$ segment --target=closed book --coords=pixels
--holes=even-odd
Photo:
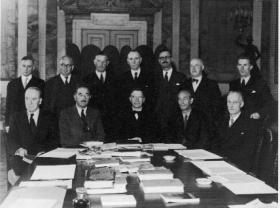
[[[133,195],[115,194],[113,195],[109,195],[101,196],[101,201],[102,207],[136,207],[136,201],[134,196]]]
[[[184,193],[184,185],[179,179],[175,178],[175,179],[154,180],[145,180],[141,182],[144,193]]]
[[[144,180],[156,180],[169,179],[173,179],[173,173],[168,169],[155,169],[153,170],[139,170],[138,175],[138,176],[141,181]]]

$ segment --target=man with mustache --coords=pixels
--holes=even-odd
[[[76,103],[74,106],[62,110],[60,116],[59,120],[60,138],[61,146],[66,147],[74,147],[80,144],[85,141],[101,141],[104,139],[105,135],[99,111],[88,106],[89,101],[90,97],[90,92],[87,86],[83,84],[78,85],[74,94],[74,99]]]
[[[155,96],[156,102],[155,111],[158,124],[160,125],[161,139],[162,140],[158,142],[169,142],[167,137],[169,128],[168,124],[168,120],[170,116],[172,111],[176,108],[177,104],[177,99],[176,99],[178,91],[180,90],[185,79],[185,75],[177,71],[174,66],[172,62],[172,58],[170,50],[164,47],[159,53],[158,60],[160,68],[157,72],[155,80]]]

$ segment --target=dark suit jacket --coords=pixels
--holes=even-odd
[[[267,116],[272,113],[271,110],[273,106],[273,98],[271,94],[270,90],[265,81],[259,76],[251,76],[251,77],[245,87],[241,87],[240,79],[232,81],[230,84],[230,90],[236,90],[241,91],[244,97],[244,110],[251,114],[252,113],[257,112],[262,116],[260,117],[265,118]]]
[[[211,139],[213,135],[213,129],[211,129],[206,116],[204,113],[195,109],[192,109],[192,110],[187,121],[185,128],[184,127],[184,119],[181,110],[177,110],[171,117],[169,121],[169,126],[171,127],[169,130],[170,136],[170,140],[166,142],[180,143],[184,145],[189,149],[210,149],[210,145]]]
[[[87,108],[86,117],[87,125],[88,129],[84,131],[82,119],[80,117],[77,109],[76,106],[73,106],[62,110],[60,116],[59,120],[60,140],[62,146],[64,147],[68,147],[77,146],[84,141],[97,140],[103,140],[105,136],[102,123],[100,114],[98,110],[93,109],[89,107]]]
[[[185,80],[185,76],[183,73],[177,72],[174,68],[170,78],[168,82],[163,78],[162,70],[160,71],[156,74],[155,83],[155,94],[156,102],[155,111],[157,119],[161,129],[162,130],[167,128],[168,119],[170,118],[171,114],[171,113],[177,106],[177,94],[180,89],[181,89],[182,85]]]
[[[73,75],[71,77],[70,83],[67,85],[65,85],[59,74],[56,76],[51,78],[46,82],[45,95],[45,102],[44,106],[46,110],[51,112],[58,118],[59,114],[61,110],[67,107],[73,106],[75,103],[73,96],[76,88],[77,83],[79,82],[78,78]]]
[[[219,120],[217,124],[218,128],[216,140],[213,147],[213,151],[221,155],[226,157],[233,163],[237,165],[242,169],[246,171],[252,170],[254,162],[255,154],[256,149],[259,138],[258,124],[256,120],[250,119],[248,115],[242,112],[238,118],[230,128],[229,125],[229,117],[230,116],[226,115]]]
[[[219,112],[221,105],[221,93],[216,82],[207,78],[204,74],[202,78],[202,79],[196,91],[197,92],[194,92],[192,84],[192,79],[188,79],[184,82],[183,87],[190,90],[193,94],[194,101],[193,102],[192,107],[204,112],[209,118],[211,120],[217,116]]]
[[[138,121],[135,116],[135,112],[133,112],[132,108],[130,108],[125,110],[121,111],[118,117],[118,127],[117,134],[118,132],[117,138],[120,140],[126,140],[129,138],[140,137],[144,143],[153,142],[157,128],[155,122],[154,116],[148,111],[144,109],[140,112],[137,112],[138,116]]]
[[[9,120],[13,113],[25,110],[25,100],[24,96],[25,90],[26,89],[31,86],[40,88],[43,94],[44,94],[44,81],[40,79],[33,76],[32,76],[31,80],[30,80],[25,89],[24,88],[20,77],[12,80],[8,83],[7,90],[6,106],[5,123],[7,125],[9,125]]]
[[[135,88],[141,88],[144,92],[146,98],[145,105],[147,109],[151,110],[154,100],[154,79],[153,74],[142,69],[141,70],[140,75],[138,75],[138,79],[136,80],[133,79],[132,75],[130,70],[125,72],[122,74],[120,76],[117,80],[117,94],[119,98],[118,104],[119,108],[127,109],[132,105],[129,101],[129,97],[132,89]]]
[[[35,155],[39,152],[43,151],[47,151],[59,146],[58,131],[57,123],[54,117],[47,113],[40,110],[38,119],[37,124],[37,130],[35,135],[31,132],[28,119],[27,112],[25,111],[21,111],[16,113],[11,117],[10,124],[10,129],[8,135],[8,151],[10,164],[13,169],[20,175],[26,166],[22,161],[17,159],[14,155],[16,150],[21,147],[27,150],[27,153],[31,155]]]
[[[90,90],[91,94],[91,98],[89,104],[90,107],[96,108],[100,111],[104,128],[106,134],[106,138],[111,138],[114,127],[114,123],[116,103],[115,95],[116,95],[115,83],[116,81],[113,73],[107,70],[106,75],[105,82],[103,83],[101,82],[95,72],[91,74],[84,78],[84,82],[87,84]]]

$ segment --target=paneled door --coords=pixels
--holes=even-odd
[[[116,46],[119,51],[124,45],[128,45],[132,48],[134,48],[138,46],[138,30],[112,30],[106,29],[108,30],[100,29],[82,29],[82,38],[81,43],[82,41],[82,47],[87,46],[85,45],[93,44],[97,46],[102,50],[108,45],[112,45]]]

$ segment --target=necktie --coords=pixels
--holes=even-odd
[[[28,83],[28,78],[26,77],[24,77],[24,85],[23,83],[24,87],[25,89]]]
[[[246,86],[244,78],[241,83],[241,86],[244,87]]]
[[[82,109],[81,112],[81,119],[83,123],[83,129],[84,131],[88,131],[88,127],[85,114],[84,113],[84,109]]]
[[[65,85],[68,85],[69,84],[68,79],[68,77],[65,77]]]
[[[195,82],[197,84],[198,83],[198,79],[192,79],[192,82]]]
[[[188,119],[188,115],[184,115],[186,116],[183,116],[184,120],[184,130],[186,127]]]
[[[103,84],[104,82],[104,78],[102,72],[100,76],[100,80]]]
[[[232,118],[230,118],[229,123],[229,127],[231,127],[233,125],[234,121],[234,119]]]
[[[134,74],[134,80],[137,80],[138,76],[138,73],[136,71]]]
[[[33,119],[34,114],[30,114],[30,122],[29,120],[30,124],[29,122],[31,132],[32,132],[34,135],[36,131],[36,127],[35,123],[34,118]]]
[[[168,72],[165,72],[164,78],[168,83]]]

